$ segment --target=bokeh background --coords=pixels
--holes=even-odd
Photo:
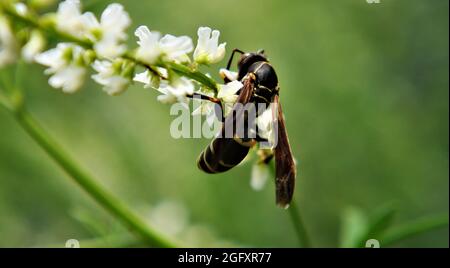
[[[234,0],[226,1],[136,1],[122,1],[133,20],[128,43],[136,45],[132,34],[137,25],[146,24],[153,30],[196,38],[197,27],[205,25],[221,30],[221,40],[227,42],[228,54],[236,47],[248,51],[264,48],[277,71],[281,84],[281,96],[293,151],[299,163],[297,187],[295,197],[315,246],[338,247],[342,220],[349,208],[356,208],[368,214],[386,204],[394,204],[396,211],[393,226],[440,213],[449,213],[448,77],[449,66],[448,49],[448,0],[381,0],[381,4],[368,4],[365,0],[243,1]],[[88,82],[82,91],[73,95],[66,95],[49,87],[41,66],[28,66],[24,81],[29,109],[71,154],[104,185],[150,221],[155,218],[174,236],[193,240],[192,245],[231,245],[265,247],[294,247],[298,244],[288,214],[274,205],[274,185],[269,182],[262,192],[254,192],[249,185],[251,164],[246,164],[227,173],[213,176],[202,173],[196,168],[196,157],[210,141],[205,139],[172,139],[169,132],[171,120],[168,107],[155,101],[157,92],[135,85],[119,97],[108,97],[94,82]],[[0,110],[0,247],[61,246],[70,238],[85,240],[122,231],[116,222],[74,183],[61,170],[26,134],[5,110]],[[448,247],[448,227],[409,239],[394,245],[409,247]],[[85,8],[99,14],[111,1],[83,1]],[[208,69],[215,76],[225,61]],[[112,243],[104,246],[124,246]]]

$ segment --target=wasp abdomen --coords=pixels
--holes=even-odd
[[[207,173],[217,173],[224,172],[232,168],[240,163],[247,155],[251,145],[236,139],[228,138],[215,138],[209,145],[200,155],[197,164],[200,169]]]

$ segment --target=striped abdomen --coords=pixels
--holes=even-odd
[[[199,168],[207,173],[217,173],[224,172],[239,164],[246,156],[250,148],[255,142],[254,140],[250,140],[244,143],[241,139],[225,138],[215,138],[209,145],[205,150],[201,153],[197,162]]]

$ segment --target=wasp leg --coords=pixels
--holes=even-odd
[[[226,68],[226,70],[230,70],[231,66],[234,56],[234,55],[236,52],[242,54],[244,54],[245,53],[241,50],[236,48],[234,49],[233,49],[232,53],[228,61]],[[232,81],[226,76],[224,76],[222,77],[225,83],[228,83]]]

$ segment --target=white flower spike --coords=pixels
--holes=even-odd
[[[193,51],[193,47],[192,40],[186,36],[176,37],[172,35],[166,35],[161,38],[161,34],[158,32],[153,32],[149,30],[147,26],[141,26],[136,29],[135,34],[139,39],[137,42],[139,47],[136,53],[137,58],[149,64],[155,64],[158,60],[163,59],[178,62],[184,62],[189,61],[187,54]]]
[[[103,89],[106,93],[112,96],[117,95],[125,91],[128,87],[131,81],[129,77],[127,77],[123,74],[123,70],[122,70],[124,63],[120,62],[101,61],[97,60],[92,64],[93,69],[99,73],[92,75],[93,80],[100,84],[104,86]]]
[[[18,50],[19,50],[17,41],[13,33],[8,20],[4,17],[0,15],[0,67],[10,64],[15,62],[18,56]]]
[[[66,93],[73,93],[79,90],[83,84],[86,73],[86,69],[83,65],[84,61],[83,57],[84,51],[81,47],[67,43],[59,43],[57,47],[49,50],[37,55],[35,58],[36,62],[49,67],[45,72],[47,74],[52,74],[49,80],[49,84],[55,88],[61,88]]]
[[[219,40],[220,33],[217,29],[212,31],[210,27],[200,27],[198,30],[198,41],[197,46],[194,52],[194,59],[197,63],[202,64],[213,64],[218,62],[222,60],[225,55],[225,51],[226,43],[218,44]]]

